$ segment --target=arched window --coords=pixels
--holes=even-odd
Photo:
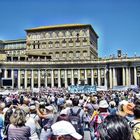
[[[49,47],[53,47],[53,42],[49,41],[51,42],[48,43]]]
[[[40,39],[40,35],[37,35],[37,39]]]
[[[83,30],[80,30],[79,35],[81,36],[85,35],[84,34]]]
[[[46,33],[45,36],[46,38],[50,38],[50,34],[48,33]]]
[[[58,35],[59,37],[63,37],[64,36],[62,32],[59,32]]]
[[[69,31],[66,31],[65,35],[66,37],[70,37],[70,35],[71,35]]]
[[[83,51],[83,56],[86,57],[87,57],[87,51],[85,51],[87,50]]]
[[[72,36],[76,36],[76,32],[74,30],[72,33]]]
[[[57,36],[57,35],[54,31],[52,34],[53,39],[54,38],[58,37]]]

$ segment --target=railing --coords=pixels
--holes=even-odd
[[[89,60],[88,59],[84,60],[86,59],[70,59],[72,60],[68,59],[54,59],[56,60],[52,59],[33,59],[17,60],[13,61],[15,60],[0,60],[0,63],[11,63],[15,62],[13,63],[26,62],[24,63],[29,62],[34,62],[32,63],[37,62],[41,62],[39,63],[43,62],[58,63],[56,62],[61,63],[102,63],[117,62],[124,62],[122,61],[127,62],[129,62],[140,61],[140,57],[130,57],[124,58],[120,57],[122,58],[101,58]]]

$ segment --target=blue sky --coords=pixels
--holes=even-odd
[[[134,54],[140,56],[140,0],[68,0],[11,0],[0,0],[0,40],[16,39],[21,38],[25,38],[26,35],[24,29],[31,28],[41,26],[49,25],[62,24],[72,24],[76,23],[85,24],[91,24],[99,36],[99,41],[98,45],[99,49],[99,56],[102,57],[108,56],[111,54],[116,54],[118,49],[121,49],[124,54],[128,53],[128,56],[134,56]]]

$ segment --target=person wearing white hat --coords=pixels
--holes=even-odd
[[[97,131],[98,125],[102,123],[106,117],[110,114],[108,111],[108,109],[109,105],[105,99],[104,99],[100,101],[99,104],[99,114],[96,115],[93,120],[94,124],[95,137],[97,135]]]
[[[59,121],[55,123],[51,126],[52,132],[52,136],[50,140],[81,140],[82,138],[82,136],[78,133],[76,131],[72,124],[70,122],[62,120],[63,121]]]

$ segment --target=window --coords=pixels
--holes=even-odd
[[[71,38],[70,40],[69,42],[69,46],[73,47],[71,46],[73,46],[73,42]]]
[[[56,58],[59,58],[59,52],[56,52]]]
[[[57,42],[59,41],[55,42],[55,47],[59,47],[59,42]]]
[[[45,36],[46,38],[50,38],[50,34],[48,33],[46,33]]]
[[[80,58],[80,51],[77,51],[76,53],[76,57],[79,58]]]
[[[44,49],[46,44],[44,43],[42,43],[42,49]]]
[[[54,54],[51,52],[50,51],[49,56],[52,56]]]
[[[66,47],[66,43],[65,38],[62,42],[62,47]]]
[[[83,51],[83,56],[86,57],[87,57],[87,51]]]
[[[69,57],[72,58],[73,56],[73,52],[69,52]]]
[[[78,38],[76,41],[76,46],[80,46],[80,40]]]
[[[49,47],[53,47],[53,42],[50,41],[48,44],[49,44]]]
[[[62,52],[62,57],[66,57],[66,52]]]
[[[35,46],[35,49],[38,49],[39,48],[37,43]]]
[[[85,37],[83,40],[83,46],[86,46],[87,45],[87,41]]]
[[[37,35],[37,39],[40,39],[40,35]]]

